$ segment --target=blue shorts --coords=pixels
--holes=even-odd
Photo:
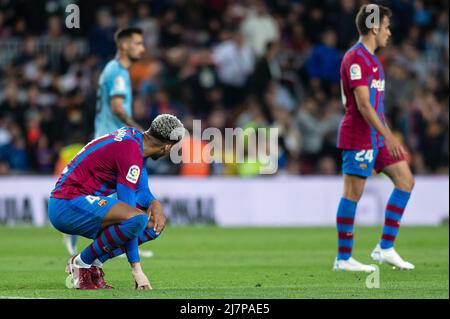
[[[371,176],[376,163],[377,156],[379,151],[377,148],[372,150],[342,150],[342,171],[344,174],[355,175],[363,177],[367,177]]]
[[[105,215],[110,209],[114,205],[120,201],[116,198],[103,196],[82,196],[69,200],[54,198],[50,197],[48,208],[48,212],[49,220],[56,229],[64,233],[74,235],[80,235],[92,239],[98,238],[98,234],[101,230],[101,224]]]

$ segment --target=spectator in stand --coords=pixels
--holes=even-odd
[[[224,103],[226,107],[232,107],[242,102],[245,96],[247,81],[253,70],[254,66],[254,59],[253,54],[249,46],[247,46],[241,33],[236,30],[230,30],[228,33],[230,38],[214,48],[212,52],[212,59],[216,66],[218,71],[219,78],[223,86],[223,91]]]
[[[247,14],[241,25],[241,32],[246,42],[252,50],[254,56],[256,60],[264,56],[268,43],[278,41],[279,37],[279,31],[275,20],[269,13],[265,4],[262,0],[256,0],[252,6],[247,10]]]
[[[306,66],[309,78],[313,79],[318,78],[326,83],[335,84],[339,83],[340,79],[340,75],[339,72],[342,55],[336,47],[337,45],[337,38],[336,34],[333,30],[329,29],[322,34],[322,41],[313,47],[311,55],[307,61]]]
[[[113,20],[110,13],[107,9],[102,9],[97,12],[97,25],[92,30],[89,39],[91,53],[99,57],[105,63],[114,56],[116,48],[115,49],[114,33],[116,28],[113,24]]]

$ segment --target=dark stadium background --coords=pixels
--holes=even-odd
[[[279,168],[278,174],[301,175],[314,174],[335,175],[340,171],[340,156],[335,147],[338,124],[343,113],[339,84],[339,65],[344,52],[357,39],[354,18],[357,8],[368,1],[297,1],[293,0],[265,1],[262,7],[259,1],[192,0],[160,1],[82,1],[50,0],[44,1],[0,0],[0,175],[33,174],[55,174],[61,169],[57,165],[63,146],[89,142],[92,137],[98,76],[103,66],[116,53],[112,35],[119,27],[138,26],[145,29],[146,57],[131,70],[134,87],[134,116],[145,128],[158,113],[169,112],[179,116],[188,128],[193,119],[202,119],[205,126],[226,127],[276,127],[281,128]],[[386,70],[387,86],[385,109],[389,123],[411,154],[410,162],[415,174],[448,174],[448,141],[449,131],[448,94],[449,76],[448,1],[376,1],[389,5],[395,14],[392,26],[393,43],[381,52],[379,57]],[[242,41],[256,50],[251,72],[243,73],[238,83],[224,83],[214,64],[211,55],[215,46],[230,39],[239,39],[239,31],[246,28]],[[236,165],[229,167],[219,164],[205,165],[197,173],[172,165],[169,160],[157,164],[150,161],[149,174],[183,174],[252,176],[254,171]],[[66,4],[79,4],[81,28],[69,29],[64,26]],[[246,14],[257,9],[265,18],[265,25],[246,23]],[[257,37],[259,30],[265,30],[266,37]],[[272,30],[278,35],[270,38]]]

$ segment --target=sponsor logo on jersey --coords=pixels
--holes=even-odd
[[[350,68],[350,76],[351,80],[358,80],[362,79],[362,75],[361,68],[358,64],[352,64]]]
[[[128,173],[125,179],[134,184],[136,184],[139,178],[140,172],[140,168],[136,165],[132,165],[129,169]]]
[[[373,80],[371,84],[371,88],[375,88],[379,91],[384,91],[385,89],[385,80]]]
[[[367,164],[362,163],[358,166],[360,166],[360,169],[366,169],[367,168]]]

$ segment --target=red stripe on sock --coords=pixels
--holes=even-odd
[[[107,239],[109,243],[113,246],[117,246],[117,244],[112,236],[110,232],[110,227],[107,227],[104,232],[105,232],[106,239]]]
[[[404,211],[404,208],[399,207],[391,204],[387,204],[386,210],[393,212],[397,214],[402,215]]]
[[[114,255],[112,251],[108,251],[108,254],[111,258],[115,256]]]
[[[98,243],[100,249],[106,252],[107,252],[109,251],[104,249],[105,246],[101,238],[101,237],[100,235],[97,239]]]
[[[338,237],[339,239],[350,240],[348,239],[353,239],[353,233],[351,232],[340,232],[338,233]]]
[[[352,248],[350,247],[339,247],[338,249],[339,253],[350,253],[352,252]]]
[[[354,223],[354,218],[347,218],[337,217],[337,223],[340,224],[349,225],[353,225]]]
[[[387,234],[382,234],[382,240],[393,241],[395,240],[396,236],[391,235]]]
[[[386,217],[384,225],[385,224],[387,226],[393,227],[395,228],[399,228],[400,224],[400,221],[395,220],[393,219],[387,218]]]
[[[126,237],[125,236],[120,229],[118,225],[114,225],[114,229],[116,233],[120,239],[121,240],[125,243],[126,242],[130,240]]]
[[[90,250],[95,257],[98,257],[98,255],[95,251],[94,246],[93,248],[93,244],[90,244],[89,247]]]

